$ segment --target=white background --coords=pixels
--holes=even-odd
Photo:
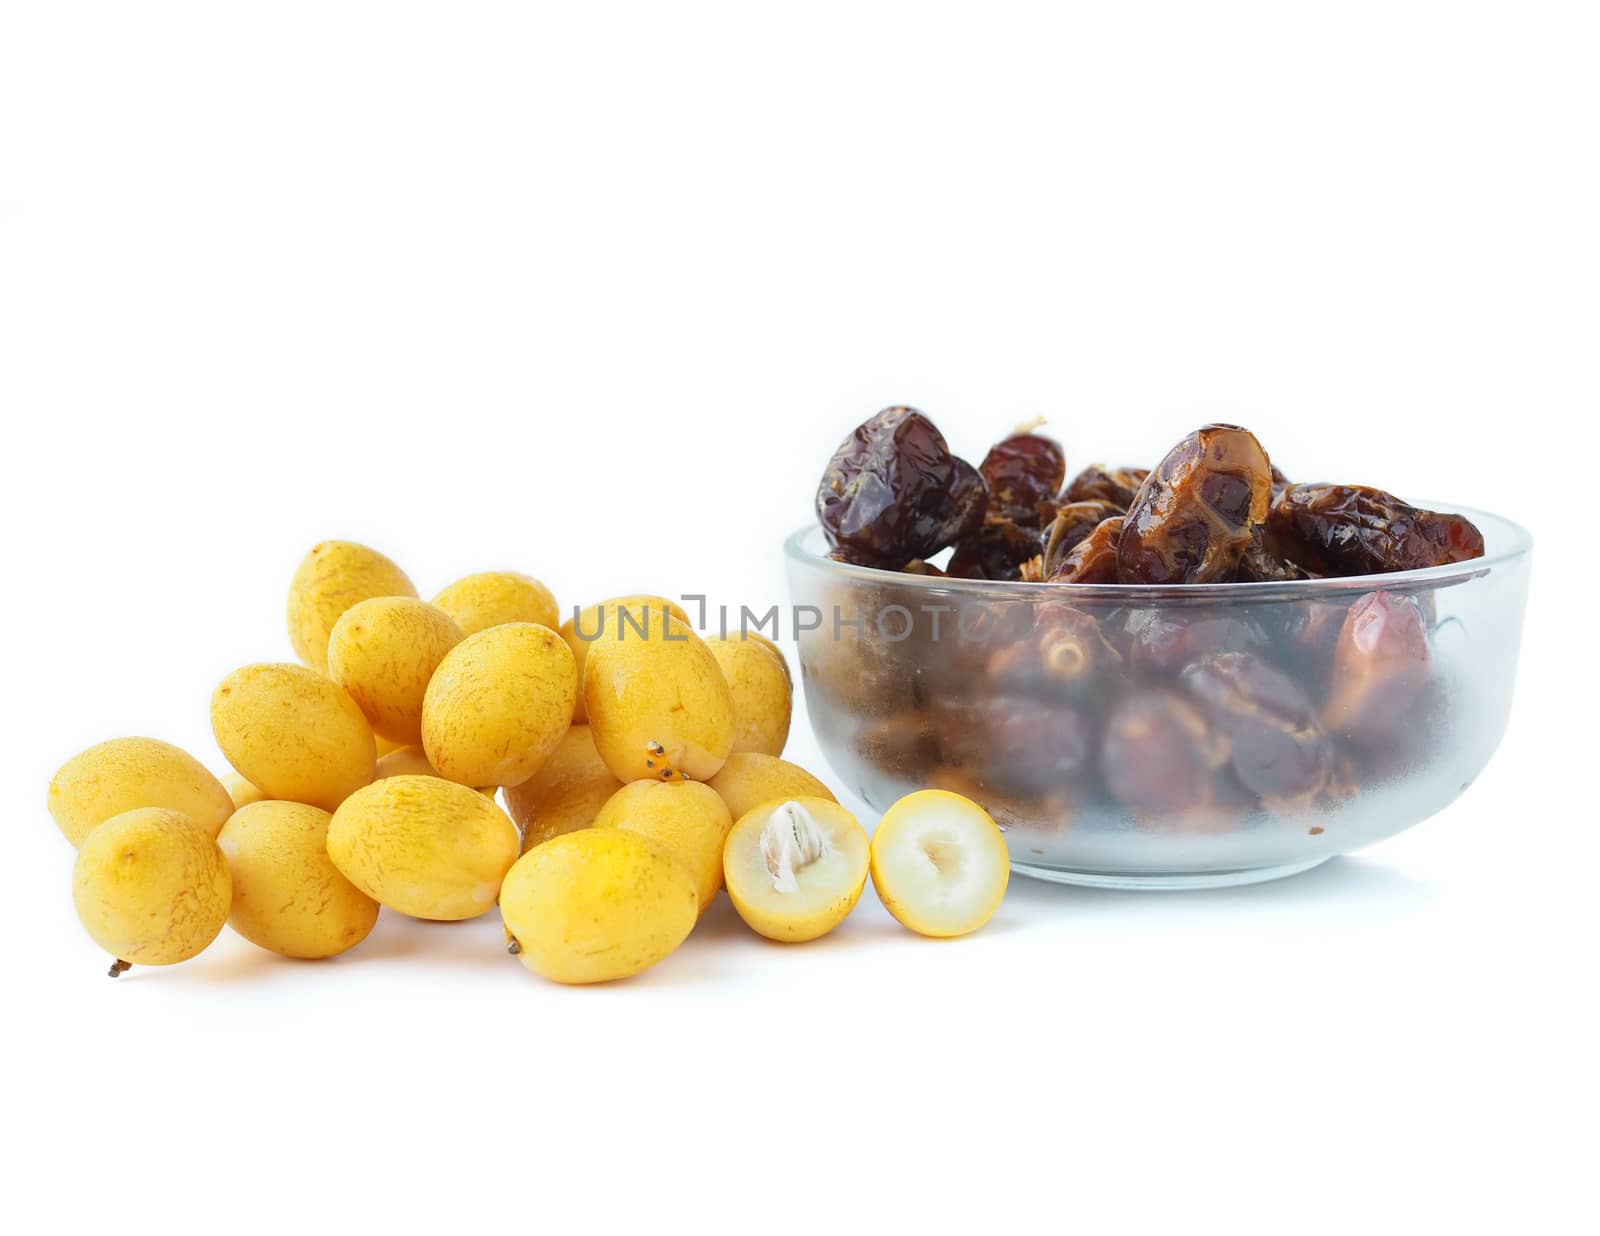
[[[1004,1228],[1039,1219],[1077,1230],[1593,1230],[1594,1113],[1595,450],[1600,328],[1597,29],[1587,5],[800,6],[7,4],[0,19],[0,513],[5,531],[6,1078],[6,1212],[42,1224],[474,1230]],[[241,662],[287,658],[282,596],[297,559],[318,538],[357,538],[389,551],[427,594],[470,569],[526,569],[571,602],[646,588],[766,604],[783,598],[779,539],[808,518],[816,478],[839,437],[882,404],[916,402],[972,456],[1021,418],[1044,413],[1079,464],[1148,461],[1205,418],[1247,423],[1293,476],[1357,481],[1497,509],[1529,525],[1540,542],[1516,710],[1499,756],[1462,801],[1412,833],[1278,886],[1190,895],[1095,894],[1016,882],[998,918],[976,938],[940,944],[904,934],[872,899],[816,947],[767,946],[720,904],[680,952],[640,980],[595,991],[545,985],[501,953],[495,916],[452,927],[385,919],[365,946],[330,965],[281,962],[226,933],[200,960],[111,982],[69,904],[70,851],[43,810],[49,773],[82,745],[126,732],[160,735],[219,765],[205,711],[213,684]],[[815,768],[815,744],[798,716],[790,756]]]

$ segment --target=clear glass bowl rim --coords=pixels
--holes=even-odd
[[[1108,600],[1119,604],[1155,600],[1258,600],[1311,599],[1377,590],[1443,586],[1465,582],[1531,555],[1534,541],[1527,529],[1503,516],[1458,504],[1425,502],[1416,504],[1426,509],[1458,513],[1470,519],[1485,536],[1485,555],[1465,562],[1399,572],[1284,582],[1238,582],[1176,585],[1120,584],[1080,584],[980,580],[911,574],[829,560],[807,542],[826,543],[820,526],[811,521],[784,540],[785,557],[840,579],[943,593],[960,592],[976,597],[1042,599],[1049,595],[1085,600]]]

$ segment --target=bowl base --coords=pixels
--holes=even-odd
[[[1128,890],[1164,890],[1175,891],[1230,887],[1265,882],[1301,873],[1319,865],[1331,856],[1320,856],[1309,860],[1268,867],[1168,874],[1079,871],[1031,865],[1013,861],[1010,868],[1016,873],[1036,879],[1085,887]]]

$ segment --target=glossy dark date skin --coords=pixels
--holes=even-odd
[[[983,522],[975,534],[959,543],[946,566],[946,573],[952,577],[971,579],[1018,580],[1022,578],[1024,564],[1041,554],[1043,546],[1041,534],[1037,529],[1023,526],[991,513]]]
[[[984,523],[989,507],[989,496],[986,484],[979,471],[964,459],[957,457],[953,459],[953,477],[951,482],[945,520],[936,537],[939,547],[955,545],[977,533]]]
[[[1047,580],[1070,552],[1102,522],[1122,512],[1111,503],[1103,500],[1087,499],[1068,503],[1059,507],[1046,533],[1041,574]]]
[[[1224,652],[1190,664],[1179,677],[1182,688],[1205,712],[1214,729],[1228,741],[1230,765],[1241,784],[1273,809],[1303,808],[1322,795],[1334,765],[1334,749],[1321,724],[1317,708],[1309,693],[1295,680],[1270,664],[1265,658],[1253,652]]]
[[[1320,574],[1307,568],[1296,561],[1288,548],[1268,524],[1257,524],[1252,529],[1252,539],[1240,562],[1238,577],[1241,582],[1286,582],[1319,578]]]
[[[1150,470],[1141,468],[1111,468],[1095,463],[1079,472],[1068,485],[1062,496],[1067,503],[1091,500],[1106,502],[1115,508],[1115,513],[1126,513]]]
[[[1271,498],[1270,462],[1252,433],[1236,426],[1212,424],[1195,431],[1172,449],[1142,485],[1126,517],[1118,548],[1118,580],[1124,583],[1165,584],[1224,582],[1236,579],[1241,560],[1252,541],[1252,528],[1266,518]]]
[[[978,469],[989,490],[989,510],[1018,525],[1036,529],[1042,527],[1048,510],[1052,509],[1065,478],[1065,454],[1060,444],[1053,439],[1035,433],[1019,433],[1002,440],[990,449]]]
[[[1068,553],[1048,577],[1050,583],[1102,584],[1118,582],[1118,548],[1124,524],[1124,516],[1114,516],[1101,522]]]
[[[1287,486],[1273,501],[1267,523],[1271,532],[1300,566],[1322,574],[1343,576],[1395,572],[1465,561],[1482,556],[1485,545],[1480,531],[1463,516],[1416,508],[1384,491],[1369,487],[1320,484],[1300,484]]]
[[[952,542],[952,533],[977,525],[971,510],[977,505],[976,486],[963,472],[942,435],[925,415],[907,406],[884,409],[857,428],[841,445],[828,464],[815,498],[819,520],[833,550],[852,563],[896,570],[912,559],[926,559]]]

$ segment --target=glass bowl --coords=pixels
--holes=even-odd
[[[1162,586],[988,582],[896,573],[830,561],[820,528],[802,528],[785,543],[802,679],[812,726],[826,759],[847,787],[879,812],[910,791],[937,786],[962,793],[983,805],[1003,828],[1016,872],[1095,886],[1184,888],[1246,883],[1288,875],[1393,835],[1437,813],[1464,791],[1486,764],[1503,734],[1512,697],[1533,545],[1527,531],[1501,517],[1444,503],[1431,509],[1463,511],[1485,535],[1486,555],[1470,562],[1393,574],[1295,582]]]

